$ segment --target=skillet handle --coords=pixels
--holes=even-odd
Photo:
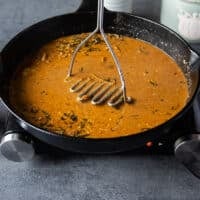
[[[189,62],[191,69],[191,71],[195,71],[199,69],[200,69],[200,54],[196,52],[196,51],[191,48],[190,49],[190,53],[191,51],[190,57],[190,61]]]
[[[82,12],[95,11],[96,13],[97,9],[98,1],[96,0],[82,0],[82,3],[81,3],[79,8],[78,8],[77,12]]]

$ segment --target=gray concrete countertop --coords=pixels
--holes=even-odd
[[[173,156],[159,155],[136,155],[129,154],[96,156],[94,155],[80,155],[70,154],[65,156],[49,155],[45,154],[36,157],[33,161],[22,163],[14,163],[7,160],[0,154],[0,200],[59,200],[63,199],[68,200],[200,200],[200,184],[199,180],[192,176],[182,165],[177,162]],[[64,13],[73,12],[80,5],[80,0],[33,0],[0,0],[0,49],[18,32],[24,28],[38,21],[48,17]],[[5,111],[0,105],[0,123],[5,116]],[[144,4],[141,5],[137,4],[137,13],[145,11]]]

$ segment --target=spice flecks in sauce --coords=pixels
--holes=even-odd
[[[131,38],[110,34],[107,35],[119,59],[124,73],[127,86],[127,94],[135,99],[133,104],[126,104],[117,109],[105,105],[99,106],[94,106],[89,102],[85,103],[81,103],[76,100],[77,95],[69,92],[71,85],[81,78],[89,76],[94,76],[99,77],[107,81],[114,81],[116,85],[120,84],[119,77],[112,59],[106,46],[98,34],[88,42],[81,50],[77,57],[74,67],[73,76],[64,81],[72,54],[75,48],[87,34],[79,34],[60,38],[45,45],[37,52],[27,57],[19,67],[11,83],[10,92],[10,100],[16,111],[20,113],[26,120],[35,125],[53,132],[60,134],[65,134],[77,137],[108,138],[136,134],[142,131],[150,129],[164,122],[172,117],[184,107],[188,96],[188,88],[186,79],[181,70],[173,60],[163,52],[157,48],[145,42]]]

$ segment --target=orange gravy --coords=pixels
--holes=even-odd
[[[108,38],[112,45],[114,50],[120,61],[127,86],[127,95],[132,97],[136,100],[131,104],[125,104],[116,109],[105,104],[98,106],[92,105],[89,101],[85,103],[77,102],[77,93],[70,93],[69,89],[78,79],[93,75],[102,79],[108,82],[113,81],[119,86],[120,84],[119,77],[111,56],[102,39],[98,34],[83,48],[77,56],[74,67],[73,76],[64,81],[66,77],[70,60],[74,49],[87,34],[87,33],[63,37],[53,41],[43,46],[40,50],[29,56],[21,63],[11,82],[10,89],[10,101],[16,111],[29,122],[39,127],[56,133],[79,137],[98,138],[109,138],[136,134],[159,125],[176,115],[185,105],[188,97],[188,87],[186,79],[182,71],[172,58],[159,49],[143,41],[123,36],[108,34]]]

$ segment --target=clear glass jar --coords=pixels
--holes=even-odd
[[[194,43],[200,43],[200,0],[162,0],[161,13],[161,23],[162,23],[167,26],[174,30],[178,33],[189,42]]]
[[[133,0],[104,0],[104,4],[105,8],[112,11],[123,12],[132,13],[133,11]]]

